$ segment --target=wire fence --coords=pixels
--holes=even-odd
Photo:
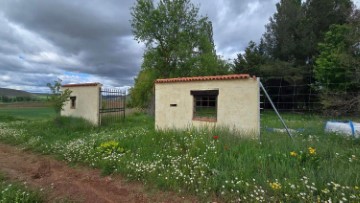
[[[339,83],[332,83],[322,84],[318,83],[300,84],[284,84],[281,77],[277,83],[272,82],[272,83],[263,82],[265,88],[272,100],[275,106],[279,112],[300,112],[304,113],[306,112],[322,114],[327,112],[331,112],[335,114],[344,114],[348,113],[350,114],[359,113],[360,105],[360,91],[356,91],[360,89],[355,86],[359,84]],[[271,105],[268,99],[267,99],[262,92],[261,101],[261,109],[272,109]],[[338,88],[333,91],[326,91],[330,85]]]

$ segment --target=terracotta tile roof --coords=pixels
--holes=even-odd
[[[80,83],[78,84],[66,84],[61,86],[64,87],[78,87],[89,86],[93,86],[102,85],[99,83]]]
[[[228,75],[210,76],[204,76],[190,77],[174,78],[158,79],[154,82],[157,83],[165,83],[180,82],[199,81],[219,80],[231,80],[242,79],[246,79],[250,78],[250,75],[248,74],[231,74],[233,75]],[[252,77],[255,78],[255,77],[256,76]]]

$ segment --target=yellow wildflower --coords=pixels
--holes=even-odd
[[[356,189],[354,190],[359,190],[359,187],[357,186],[353,187]]]
[[[274,190],[278,190],[281,189],[281,184],[277,182],[272,182],[274,183],[269,183],[270,187]]]
[[[316,149],[311,147],[309,147],[308,150],[310,155],[316,155]]]
[[[290,155],[294,157],[296,157],[298,155],[295,151],[291,151],[293,152],[290,152]]]

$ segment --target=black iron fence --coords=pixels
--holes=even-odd
[[[126,98],[126,92],[125,90],[117,89],[108,89],[102,88],[100,92],[100,105],[99,109],[100,117],[100,124],[102,125],[111,122],[116,122],[121,120],[125,118]]]

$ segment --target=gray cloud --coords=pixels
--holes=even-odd
[[[143,52],[143,45],[137,43],[133,38],[129,21],[131,17],[129,8],[134,4],[135,0],[109,0],[105,1],[99,0],[86,1],[76,0],[58,0],[54,1],[42,0],[1,0],[0,8],[0,87],[8,87],[34,91],[46,91],[45,84],[59,78],[63,79],[64,83],[71,82],[101,82],[107,86],[129,86],[133,84],[133,79],[137,74],[140,68]],[[226,58],[233,58],[238,52],[242,51],[250,40],[258,41],[264,31],[264,26],[275,10],[275,3],[279,0],[193,0],[194,4],[200,6],[201,15],[207,15],[213,23],[214,33],[214,38],[218,54],[222,54]]]
[[[200,12],[205,16],[206,14],[213,23],[214,33],[214,40],[217,47],[218,54],[223,55],[225,59],[233,58],[241,51],[245,48],[250,40],[258,42],[265,30],[265,26],[268,22],[268,19],[272,16],[276,9],[275,5],[279,0],[221,0],[209,2],[205,2],[201,0],[195,0],[195,4],[200,5]]]

